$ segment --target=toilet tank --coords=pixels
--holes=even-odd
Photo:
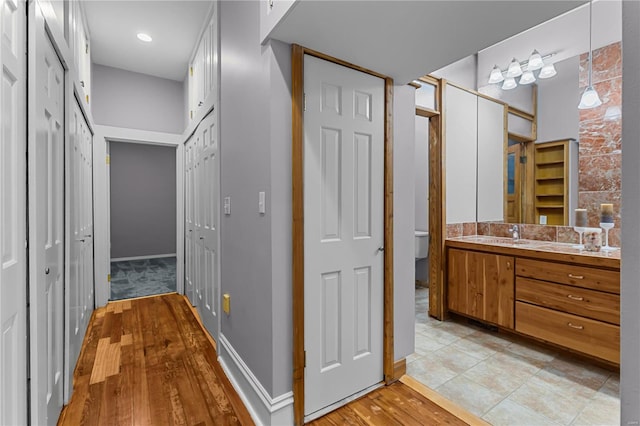
[[[429,243],[429,233],[426,231],[421,231],[415,230],[415,259],[423,259],[428,257]]]

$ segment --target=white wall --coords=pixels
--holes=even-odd
[[[638,306],[640,306],[640,288],[637,283],[640,272],[640,265],[638,258],[640,251],[640,189],[640,134],[640,77],[638,71],[640,67],[640,2],[625,1],[623,5],[623,62],[624,90],[622,96],[622,135],[624,155],[622,159],[622,219],[621,322],[621,425],[638,425],[640,420],[640,322],[638,318]]]
[[[476,90],[477,86],[476,70],[477,66],[477,55],[473,54],[435,71],[431,74],[437,77],[442,78],[472,90]]]
[[[429,211],[428,207],[429,189],[429,119],[425,117],[415,116],[415,131],[414,168],[414,174],[415,178],[414,183],[415,205],[415,230],[429,231]]]
[[[182,133],[185,128],[184,115],[185,108],[184,101],[184,90],[182,82],[160,78],[96,64],[92,64],[92,92],[91,107],[94,119],[97,124],[110,126],[170,133]]]

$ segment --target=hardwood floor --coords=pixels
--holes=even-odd
[[[250,415],[218,363],[213,340],[203,330],[194,311],[184,297],[174,293],[159,296],[113,302],[95,311],[85,338],[74,376],[74,389],[71,401],[59,417],[58,425],[254,425]],[[456,425],[476,424],[476,418],[435,395],[405,375],[400,382],[379,389],[311,423],[316,426],[333,425]]]
[[[74,391],[70,402],[61,415],[58,425],[157,425],[174,424],[197,425],[254,425],[249,414],[216,360],[217,353],[182,295],[168,294],[160,296],[114,302],[95,311],[83,347],[74,376]]]

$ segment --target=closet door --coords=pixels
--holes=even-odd
[[[194,214],[194,151],[195,140],[193,136],[185,143],[185,292],[187,297],[194,307],[197,305],[195,295],[195,280],[194,271],[195,261],[194,257],[195,249],[195,238],[194,233],[195,229]]]
[[[2,78],[0,84],[0,300],[0,425],[27,425],[27,308],[26,279],[27,263],[25,242],[26,238],[26,125],[25,121],[26,75],[25,39],[26,25],[25,2],[17,0],[0,0],[0,70]]]

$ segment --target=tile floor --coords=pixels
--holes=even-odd
[[[160,258],[126,261],[111,262],[111,296],[110,300],[118,300],[167,293],[176,291],[176,257],[169,257],[165,258]]]
[[[428,289],[416,287],[416,298],[415,353],[407,358],[407,373],[447,398],[494,425],[524,426],[531,425],[618,425],[620,413],[619,388],[619,374],[570,358],[538,345],[482,328],[462,320],[442,322],[428,317]]]

